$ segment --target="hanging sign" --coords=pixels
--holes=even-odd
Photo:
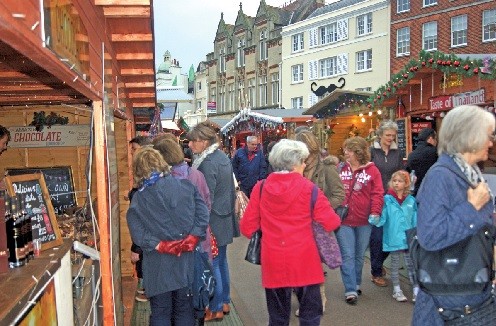
[[[53,147],[76,146],[89,146],[90,138],[90,125],[54,125],[49,128],[45,128],[41,131],[36,131],[34,126],[7,127],[11,135],[11,139],[8,145],[13,148]]]
[[[446,110],[462,105],[472,105],[481,104],[485,103],[485,89],[481,89],[476,91],[470,92],[460,93],[452,95],[446,95],[435,97],[429,99],[429,109],[432,111],[441,111]]]

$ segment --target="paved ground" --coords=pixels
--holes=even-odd
[[[329,270],[326,279],[326,293],[328,300],[321,325],[346,326],[366,326],[393,325],[403,326],[410,325],[413,308],[413,302],[399,303],[392,298],[392,286],[381,288],[374,285],[370,280],[370,264],[366,258],[363,274],[362,294],[356,306],[350,306],[344,302],[344,291],[339,270]],[[244,261],[244,255],[246,251],[248,240],[244,238],[237,238],[233,244],[227,247],[231,274],[231,291],[233,304],[244,325],[268,325],[268,315],[265,302],[264,290],[261,285],[260,266],[254,265]],[[407,279],[402,276],[402,288],[406,296],[411,299],[412,292]],[[293,315],[290,325],[298,325],[298,318]],[[297,309],[297,300],[294,296],[292,312]],[[218,323],[208,323],[214,325]]]
[[[339,270],[327,270],[326,285],[326,294],[328,299],[321,325],[346,326],[405,326],[410,325],[413,306],[412,302],[400,303],[395,301],[392,297],[392,286],[380,288],[372,284],[369,277],[370,265],[367,258],[364,267],[362,288],[363,294],[359,298],[357,306],[350,306],[344,302],[343,287]],[[266,307],[264,291],[261,285],[260,266],[250,264],[244,260],[248,240],[244,238],[237,238],[232,245],[228,246],[228,255],[231,279],[232,313],[219,322],[210,322],[206,325],[219,326],[257,326],[268,325],[268,315]],[[150,310],[148,303],[141,303],[135,302],[133,293],[136,288],[136,281],[131,279],[123,283],[126,311],[126,325],[139,326],[148,324]],[[404,275],[401,279],[403,292],[410,300],[412,293],[408,281]],[[293,314],[290,321],[291,326],[298,325],[298,319],[294,314],[298,306],[296,297],[294,297],[292,307]],[[406,275],[406,271],[402,269],[401,274]],[[388,261],[385,266],[389,266]]]

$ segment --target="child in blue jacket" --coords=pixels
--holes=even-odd
[[[407,300],[400,287],[399,279],[400,257],[403,253],[405,264],[407,268],[410,281],[413,286],[413,296],[412,300],[414,303],[418,292],[418,285],[415,280],[412,261],[408,252],[408,247],[406,235],[406,231],[417,226],[417,205],[414,197],[409,194],[410,184],[410,177],[407,171],[401,170],[394,173],[393,174],[389,183],[389,189],[384,198],[384,205],[380,218],[370,217],[369,222],[377,227],[384,226],[383,239],[383,251],[390,252],[391,262],[391,278],[393,285],[393,298],[400,302],[406,302]]]

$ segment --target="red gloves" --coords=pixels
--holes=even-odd
[[[161,253],[165,253],[180,256],[182,252],[190,252],[194,250],[199,240],[199,237],[192,235],[187,235],[183,240],[162,241],[157,245],[156,250]]]

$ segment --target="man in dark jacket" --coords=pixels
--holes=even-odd
[[[407,166],[406,168],[409,173],[414,169],[416,177],[417,177],[412,195],[415,196],[425,175],[429,169],[438,159],[437,148],[436,149],[437,142],[436,131],[431,128],[425,128],[420,131],[418,138],[419,142],[415,150],[408,155]]]
[[[266,179],[267,173],[267,165],[266,160],[260,145],[259,146],[257,136],[248,136],[246,139],[246,144],[242,149],[238,149],[232,161],[233,171],[240,188],[249,198],[252,189],[258,180]]]

